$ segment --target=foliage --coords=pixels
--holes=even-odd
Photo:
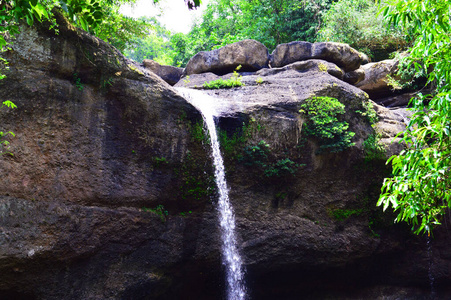
[[[383,160],[385,159],[386,151],[384,145],[380,144],[379,142],[380,138],[380,134],[376,133],[372,133],[374,134],[369,135],[367,139],[364,141],[363,145],[365,157],[364,156],[365,162],[369,162],[377,160]]]
[[[164,165],[168,165],[169,163],[169,161],[164,157],[154,157],[152,158],[153,164],[155,167],[159,167]]]
[[[348,132],[349,124],[345,121],[340,120],[341,115],[345,114],[345,106],[336,99],[329,97],[313,97],[306,100],[302,103],[300,112],[305,115],[307,119],[304,128],[306,134],[318,138],[320,146],[318,152],[328,151],[333,153],[342,151],[356,144],[350,141],[355,134],[349,131]]]
[[[358,216],[363,213],[363,209],[329,209],[328,212],[330,216],[339,221],[343,221],[347,219],[353,215]]]
[[[78,90],[82,91],[83,89],[83,84],[81,83],[81,79],[79,78],[77,73],[74,73],[73,75],[74,83]]]
[[[165,210],[164,206],[160,204],[154,208],[150,208],[144,207],[140,210],[147,212],[152,212],[160,216],[160,218],[164,223],[166,220],[167,215],[168,217],[168,212],[169,211]]]
[[[209,144],[209,138],[205,133],[203,125],[203,122],[199,122],[192,125],[190,125],[191,140],[202,143],[206,143]]]
[[[395,52],[394,59],[398,60],[398,65],[396,74],[392,76],[388,75],[385,80],[390,87],[394,90],[413,90],[417,91],[424,87],[426,81],[427,75],[426,71],[422,65],[417,65],[418,69],[407,59],[405,53],[401,53]]]
[[[233,72],[231,78],[227,79],[219,79],[204,83],[203,86],[206,89],[217,89],[226,88],[239,87],[244,85],[245,84],[240,81],[242,80],[242,76],[238,74],[237,70],[238,71],[241,67],[241,65],[240,64]]]
[[[5,140],[4,138],[9,135],[13,136],[14,138],[15,134],[14,133],[10,131],[6,132],[0,131],[0,155],[7,154],[7,153],[12,155],[12,153],[8,152],[9,146],[10,145],[9,141]],[[18,107],[12,102],[8,100],[2,102],[2,106],[0,108],[2,108],[5,106],[13,109]]]
[[[144,18],[136,19],[119,14],[119,8],[116,6],[110,6],[106,5],[104,15],[105,16],[100,24],[92,32],[101,39],[109,43],[125,54],[127,49],[139,49],[136,44],[140,39],[144,39],[148,36],[148,32],[153,28],[153,24],[149,20]]]
[[[271,178],[277,177],[278,178],[283,177],[287,177],[295,174],[296,170],[299,165],[298,165],[290,159],[289,158],[286,158],[279,160],[275,163],[269,165],[265,168],[264,173],[265,176]]]
[[[148,27],[146,34],[144,36],[136,35],[128,41],[126,49],[124,51],[125,56],[141,63],[144,59],[151,59],[163,65],[172,65],[174,58],[176,55],[173,50],[169,41],[171,33],[154,18],[143,18],[145,17],[139,19],[139,21],[145,22]]]
[[[358,113],[362,116],[366,118],[368,122],[372,125],[376,123],[378,120],[378,116],[371,101],[368,99],[362,102],[362,109],[360,110],[356,110],[356,113]]]
[[[256,145],[252,146],[248,146],[244,148],[243,154],[240,158],[240,162],[241,162],[246,166],[256,166],[260,167],[265,168],[269,158],[270,151],[269,144],[262,140]]]
[[[246,166],[255,167],[263,172],[264,177],[269,178],[286,178],[294,175],[296,171],[301,165],[297,164],[288,158],[280,159],[275,162],[272,154],[270,150],[269,144],[262,140],[257,145],[245,147],[242,155],[238,160]]]
[[[429,70],[428,82],[436,87],[435,91],[429,95],[421,95],[416,99],[410,100],[415,112],[411,118],[409,125],[403,136],[403,142],[407,145],[406,149],[399,154],[391,157],[388,162],[392,165],[392,178],[385,178],[378,204],[383,206],[384,210],[391,206],[397,214],[396,221],[405,221],[411,224],[415,233],[426,233],[430,234],[435,226],[440,224],[443,215],[447,214],[451,204],[451,181],[450,177],[451,155],[451,84],[451,66],[448,61],[451,56],[451,25],[449,15],[451,7],[451,2],[434,0],[426,2],[417,0],[407,1],[395,0],[383,10],[384,16],[395,26],[411,26],[411,32],[415,40],[406,57],[407,63],[414,65],[416,71]]]
[[[296,40],[315,41],[316,35],[321,23],[322,13],[336,0],[271,0],[267,1],[259,0],[215,0],[210,1],[201,18],[197,21],[188,34],[177,34],[171,37],[171,45],[176,54],[173,65],[184,66],[192,56],[201,51],[209,51],[240,40],[253,39],[260,41],[271,51],[279,44]]]
[[[219,131],[219,140],[221,148],[223,155],[229,158],[233,159],[237,159],[241,154],[243,148],[247,141],[251,138],[253,134],[261,130],[262,127],[253,117],[247,125],[243,121],[242,127],[237,130],[230,135],[225,131]]]
[[[192,211],[189,211],[185,212],[180,212],[179,215],[183,217],[187,216],[187,215],[192,213]]]
[[[205,172],[204,165],[200,164],[198,160],[194,157],[190,151],[188,151],[183,164],[181,168],[181,177],[182,183],[180,188],[181,194],[182,199],[187,200],[194,200],[199,201],[209,197],[214,193],[215,189],[214,179]]]
[[[341,0],[334,3],[331,7],[324,15],[322,25],[318,35],[318,40],[323,41],[329,41],[346,43],[358,50],[364,52],[377,61],[388,58],[388,53],[407,47],[407,37],[403,29],[399,27],[389,27],[381,15],[378,15],[379,7],[377,3],[373,0]]]

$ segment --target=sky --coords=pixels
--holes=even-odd
[[[136,4],[132,7],[129,5],[125,5],[121,8],[121,12],[125,15],[137,18],[144,16],[154,16],[168,29],[173,33],[179,32],[188,33],[195,18],[201,15],[201,13],[205,8],[209,0],[202,0],[201,6],[195,10],[189,10],[184,0],[160,0],[157,5],[153,4],[153,0],[138,0]]]

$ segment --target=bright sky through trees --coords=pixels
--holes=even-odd
[[[144,16],[156,17],[167,29],[174,33],[179,32],[188,33],[195,18],[200,16],[202,12],[205,8],[209,0],[202,0],[202,3],[200,7],[194,10],[189,10],[184,0],[161,0],[155,5],[152,0],[138,0],[136,4],[132,6],[128,5],[124,5],[121,9],[122,13],[127,16],[131,16],[137,18]]]

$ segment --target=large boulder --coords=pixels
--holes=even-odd
[[[388,75],[394,77],[397,71],[398,61],[393,59],[389,59],[378,62],[366,64],[361,67],[365,74],[365,79],[356,84],[356,86],[368,93],[371,99],[375,100],[387,97],[393,95],[393,87],[389,85]]]
[[[294,62],[313,58],[325,60],[336,64],[346,72],[352,71],[358,68],[367,59],[366,56],[346,44],[330,42],[322,42],[314,43],[295,41],[288,43],[278,45],[271,55],[270,65],[273,67],[281,67]]]
[[[344,81],[353,85],[355,85],[365,79],[365,73],[363,69],[362,68],[358,68],[358,69],[348,72],[345,75],[344,73],[343,79]]]
[[[185,75],[197,74],[201,73],[210,72],[221,75],[231,72],[241,64],[241,71],[254,71],[268,67],[269,56],[267,48],[260,42],[253,40],[244,40],[207,52],[200,52],[190,59],[185,69]]]
[[[279,44],[272,53],[270,59],[270,63],[271,67],[282,67],[291,63],[312,58],[312,43],[308,42],[300,41],[294,41],[289,43]]]
[[[325,72],[341,80],[343,79],[344,73],[337,65],[326,61],[314,59],[303,61],[299,61],[280,68],[268,68],[262,69],[254,73],[252,73],[254,76],[244,73],[245,75],[242,79],[244,84],[254,84],[249,80],[254,80],[258,81],[258,78],[267,78],[278,74],[282,74],[286,75],[289,70],[295,71],[297,73],[306,73]],[[180,80],[174,87],[186,87],[198,89],[202,89],[204,83],[220,79],[229,80],[234,75],[230,73],[225,75],[220,76],[210,72],[207,73],[193,74],[187,78],[186,77]]]
[[[385,98],[377,99],[377,103],[386,107],[407,107],[412,98],[414,98],[417,94],[417,92],[408,92],[404,93],[390,96]]]
[[[158,63],[154,61],[149,59],[144,59],[143,62],[144,67],[151,71],[160,77],[170,85],[174,85],[179,81],[183,74],[184,70],[183,68],[180,68],[172,66],[161,65]]]

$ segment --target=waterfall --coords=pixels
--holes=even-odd
[[[209,132],[212,150],[213,160],[215,171],[215,178],[219,193],[218,206],[219,220],[221,229],[222,243],[222,257],[226,270],[228,288],[227,292],[229,300],[238,300],[245,299],[246,293],[243,276],[243,270],[242,261],[238,251],[235,233],[235,218],[229,197],[223,161],[221,154],[214,118],[218,113],[215,98],[208,96],[200,91],[181,88],[176,89],[194,106],[202,113],[206,125]]]

